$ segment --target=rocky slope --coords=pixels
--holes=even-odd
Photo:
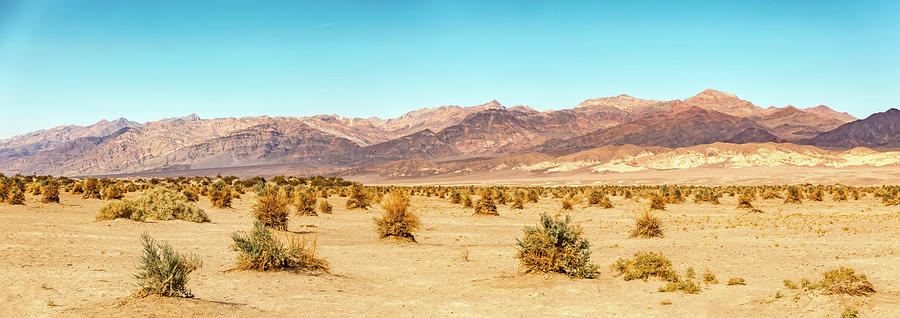
[[[87,127],[63,126],[0,140],[0,173],[75,175],[129,174],[150,171],[177,171],[276,165],[328,170],[393,165],[394,175],[404,174],[413,167],[429,167],[426,171],[461,172],[534,163],[549,158],[564,158],[594,149],[598,152],[610,151],[605,146],[638,147],[616,149],[612,153],[681,148],[695,145],[715,143],[804,142],[821,147],[838,148],[865,146],[877,148],[898,147],[896,110],[840,126],[853,117],[824,106],[802,109],[792,107],[763,109],[734,95],[714,90],[707,90],[685,100],[659,101],[635,98],[627,95],[589,99],[570,109],[539,111],[526,106],[505,107],[496,101],[470,107],[446,106],[419,109],[393,119],[365,118],[346,118],[335,114],[304,117],[256,117],[201,119],[195,114],[140,124],[123,119],[99,122]]]
[[[871,147],[876,148],[900,148],[900,110],[892,108],[887,111],[874,114],[864,119],[848,123],[829,131],[816,136],[808,140],[801,141],[802,143],[822,147],[835,148]]]

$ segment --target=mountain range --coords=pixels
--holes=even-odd
[[[774,146],[830,156],[832,165],[841,160],[832,152],[861,147],[869,148],[857,152],[884,151],[900,147],[900,111],[893,109],[860,119],[824,106],[797,108],[793,106],[763,108],[725,92],[707,90],[683,100],[659,101],[635,98],[627,95],[586,100],[570,109],[539,111],[526,106],[505,107],[496,101],[470,107],[446,106],[419,109],[393,119],[365,118],[347,118],[336,115],[322,115],[303,117],[255,117],[202,119],[195,115],[138,123],[121,118],[88,126],[62,126],[33,132],[0,141],[0,172],[7,174],[102,175],[121,175],[173,171],[190,174],[194,171],[224,170],[241,167],[274,167],[271,175],[294,171],[329,171],[334,173],[377,172],[389,175],[411,174],[413,170],[435,172],[508,169],[550,162],[564,163],[577,162],[569,159],[598,152],[610,151],[620,159],[647,151],[656,154],[704,145],[747,144],[760,149]],[[886,164],[882,159],[872,164]]]

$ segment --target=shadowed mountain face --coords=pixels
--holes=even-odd
[[[900,148],[900,110],[892,108],[885,112],[876,113],[864,119],[845,124],[835,129],[818,135],[808,140],[803,141],[803,143],[820,147],[833,148],[871,147],[882,148]]]
[[[697,107],[693,107],[681,112],[662,112],[649,115],[631,122],[596,131],[577,137],[560,141],[552,141],[537,148],[541,151],[569,153],[580,151],[607,145],[622,145],[659,146],[673,148],[724,141],[730,139],[739,133],[749,128],[765,130],[765,128],[749,119],[732,116],[715,111],[708,110]]]
[[[539,111],[526,106],[505,107],[496,101],[471,107],[447,106],[420,109],[392,119],[366,118],[347,118],[336,115],[321,115],[306,117],[257,117],[202,119],[195,114],[142,123],[125,120],[102,121],[90,126],[63,126],[0,140],[0,173],[75,175],[130,174],[149,171],[182,171],[239,167],[248,171],[260,166],[301,167],[312,169],[339,169],[387,164],[399,170],[439,163],[443,170],[471,171],[476,163],[484,169],[492,165],[507,166],[611,145],[634,145],[640,149],[659,147],[675,148],[718,142],[741,143],[794,141],[809,138],[808,143],[823,147],[850,147],[860,145],[875,147],[898,147],[895,110],[842,126],[853,117],[824,106],[802,109],[791,107],[762,109],[729,93],[707,90],[685,100],[660,101],[640,99],[625,95],[587,100],[570,109]]]

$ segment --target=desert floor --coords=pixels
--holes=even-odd
[[[900,206],[885,207],[871,198],[841,203],[804,201],[802,205],[784,205],[780,199],[754,202],[765,213],[751,214],[736,208],[735,198],[726,196],[720,205],[686,203],[668,205],[667,210],[656,213],[665,223],[665,239],[629,239],[627,233],[633,224],[633,211],[648,204],[612,196],[615,209],[578,206],[569,214],[584,227],[584,234],[592,243],[592,261],[603,269],[598,279],[572,279],[558,275],[518,274],[515,243],[524,226],[535,225],[542,211],[557,212],[560,200],[547,197],[518,211],[500,205],[500,217],[473,216],[471,211],[438,198],[414,197],[412,205],[424,224],[414,243],[379,242],[372,228],[372,217],[381,213],[378,206],[368,210],[344,210],[344,199],[333,195],[329,200],[335,207],[334,214],[311,217],[291,217],[291,231],[316,233],[319,255],[331,263],[331,273],[314,275],[289,272],[225,272],[234,265],[235,253],[230,250],[231,233],[250,229],[253,219],[248,213],[255,196],[247,194],[230,209],[212,209],[204,196],[199,203],[208,213],[213,222],[201,224],[179,221],[152,221],[144,223],[124,220],[98,222],[93,219],[104,202],[63,194],[61,204],[42,204],[30,196],[25,206],[0,205],[0,317],[42,316],[393,316],[408,317],[480,316],[761,317],[836,317],[848,306],[858,308],[862,317],[900,317]],[[193,274],[188,286],[196,297],[192,299],[128,298],[136,289],[134,275],[141,250],[140,233],[145,231],[185,252],[199,253],[205,265]],[[707,286],[697,295],[658,292],[661,281],[625,281],[610,269],[611,263],[640,251],[663,252],[681,273],[690,265],[700,274],[709,269],[721,283]],[[833,296],[797,292],[784,288],[783,279],[820,279],[824,271],[846,265],[866,275],[878,292],[870,297]],[[745,286],[725,286],[730,277],[746,278]]]

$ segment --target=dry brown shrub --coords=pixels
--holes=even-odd
[[[408,210],[409,206],[409,197],[398,191],[391,191],[384,199],[381,205],[384,210],[382,216],[373,218],[378,233],[380,238],[391,238],[399,240],[415,242],[414,232],[420,228],[421,223],[416,215]]]
[[[663,232],[661,226],[661,221],[656,217],[651,214],[650,210],[644,209],[640,216],[635,217],[635,228],[631,230],[630,237],[650,238],[657,237],[663,237]]]
[[[257,199],[257,202],[251,207],[251,212],[258,221],[265,226],[278,230],[286,230],[288,220],[290,198],[284,188],[277,189],[273,188],[268,188],[261,192]]]

